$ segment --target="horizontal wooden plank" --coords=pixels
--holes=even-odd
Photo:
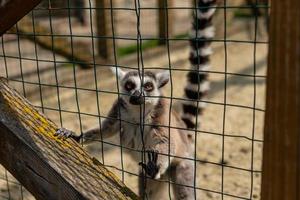
[[[0,163],[14,176],[38,199],[138,199],[138,197],[128,188],[112,173],[108,170],[98,161],[94,158],[91,158],[80,146],[80,145],[71,139],[63,140],[54,136],[57,126],[45,116],[37,111],[25,98],[20,95],[8,85],[6,79],[0,77],[0,132],[1,136],[0,145]]]

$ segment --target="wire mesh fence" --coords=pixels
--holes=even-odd
[[[205,6],[199,8],[196,0],[176,1],[111,0],[93,1],[89,0],[65,1],[48,0],[39,5],[10,30],[1,37],[0,66],[0,75],[9,79],[12,85],[52,120],[61,126],[80,133],[94,126],[101,126],[101,121],[108,118],[108,112],[114,100],[120,97],[119,79],[108,68],[135,70],[141,75],[146,70],[168,70],[170,74],[170,82],[164,89],[164,97],[170,104],[169,113],[173,109],[181,113],[181,103],[188,100],[183,95],[187,72],[191,71],[189,62],[190,38],[189,34],[193,20],[192,13],[198,9],[205,9]],[[260,187],[263,135],[263,126],[265,91],[267,44],[268,40],[267,29],[269,4],[265,1],[224,0],[217,3],[214,21],[216,35],[211,41],[214,52],[211,57],[211,68],[205,71],[209,76],[211,87],[207,95],[199,103],[206,103],[206,108],[198,120],[201,124],[194,132],[195,140],[193,144],[195,151],[193,158],[180,158],[192,161],[195,167],[192,187],[197,199],[260,199]],[[89,152],[120,177],[125,184],[138,194],[138,179],[141,168],[129,154],[137,149],[125,147],[119,135],[108,139],[101,139],[93,144],[84,146]],[[2,166],[0,170],[0,199],[34,199]],[[171,186],[177,184],[168,177],[155,182],[162,182],[165,187],[163,199],[174,199]],[[145,152],[140,151],[140,161],[144,160]],[[172,126],[169,119],[168,129],[177,128]],[[133,123],[119,118],[122,123]],[[143,122],[140,128],[147,127],[147,123]],[[169,152],[168,157],[177,157]]]

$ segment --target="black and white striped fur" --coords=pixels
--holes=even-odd
[[[191,48],[190,55],[189,59],[191,64],[191,71],[188,72],[187,77],[187,84],[184,90],[184,98],[190,100],[184,102],[183,105],[182,119],[189,129],[195,129],[199,123],[199,120],[196,121],[197,116],[201,114],[205,106],[205,103],[201,101],[208,91],[210,87],[208,79],[208,72],[210,68],[210,55],[212,54],[211,45],[211,41],[214,36],[214,28],[212,22],[213,15],[216,9],[216,0],[198,0],[197,4],[198,4],[197,12],[195,11],[193,16],[194,20],[190,37],[190,42]]]

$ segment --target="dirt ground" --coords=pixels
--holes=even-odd
[[[196,177],[197,199],[211,199],[215,200],[222,199],[260,199],[260,189],[263,130],[263,123],[265,103],[265,84],[267,49],[267,37],[263,30],[257,37],[258,43],[253,44],[254,34],[250,30],[245,31],[229,36],[225,46],[223,41],[213,43],[214,51],[212,58],[212,67],[210,75],[211,89],[206,99],[207,107],[201,119],[201,127],[197,135],[196,149],[198,158]],[[116,80],[104,65],[92,70],[83,70],[82,69],[57,65],[57,82],[53,68],[48,69],[49,63],[40,61],[39,66],[46,71],[40,74],[40,82],[49,85],[37,86],[38,81],[36,74],[25,76],[24,80],[29,83],[23,85],[17,81],[10,81],[21,93],[24,85],[26,96],[37,106],[43,106],[45,114],[58,124],[77,132],[83,131],[99,123],[98,115],[106,116],[113,100],[118,95],[107,93],[108,90],[117,92]],[[177,69],[188,69],[189,65],[188,61],[189,49],[187,41],[170,41],[170,64],[166,47],[160,47],[153,50],[145,51],[143,55],[143,64],[145,68],[172,68],[172,89],[174,97],[181,98],[185,79],[184,72]],[[113,145],[98,143],[84,148],[115,172],[133,191],[137,192],[137,178],[134,174],[138,173],[138,164],[132,160],[125,151],[121,152],[120,148]],[[0,167],[0,199],[29,199],[33,198],[25,189],[21,187],[13,177]],[[118,65],[137,68],[136,54],[118,60]],[[4,60],[0,57],[0,75],[20,80],[12,68],[6,73]],[[26,50],[22,51],[22,56],[32,56],[30,52],[34,46],[28,41],[22,40],[21,44]],[[36,66],[36,61],[22,60],[22,66]],[[6,46],[7,54],[12,53],[16,46],[14,42]],[[6,60],[9,66],[14,65],[18,66],[18,59],[10,58]],[[39,53],[46,58],[50,53],[39,48]],[[118,144],[118,137],[107,140],[108,143]],[[171,89],[170,84],[165,91],[165,96],[170,96]],[[179,102],[174,101],[174,108],[178,109]],[[57,93],[56,84],[61,86]],[[101,154],[101,148],[104,148],[104,155]],[[57,56],[57,60],[65,60],[62,58]],[[168,192],[163,199],[168,199]],[[99,92],[95,92],[96,84]],[[100,99],[97,103],[97,94]],[[80,89],[75,90],[75,85]],[[42,89],[42,95],[38,90]],[[61,112],[57,111],[60,106]],[[222,157],[224,167],[222,167]]]

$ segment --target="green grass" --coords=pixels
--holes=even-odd
[[[187,39],[188,41],[189,37],[189,34],[188,33],[184,33],[184,34],[177,35],[173,38],[178,39]]]
[[[138,51],[137,46],[136,44],[132,44],[134,45],[130,45],[123,47],[121,47],[117,48],[117,53],[118,57],[124,57],[128,55],[132,54]],[[143,41],[142,43],[141,50],[144,50],[156,47],[160,46],[158,38],[157,40],[153,40]],[[188,38],[188,34],[186,33],[184,34],[177,35],[173,38],[177,39],[181,39]]]
[[[250,7],[246,9],[244,8],[240,8],[235,10],[234,13],[234,17],[237,18],[255,18],[255,16],[252,10],[251,5],[244,4],[246,5],[243,6],[247,6]],[[255,6],[262,12],[266,12],[268,7],[268,4],[263,3],[259,3]]]
[[[129,55],[138,51],[138,46],[135,44],[131,45],[130,45],[123,47],[121,47],[117,48],[117,53],[118,57],[123,57]],[[151,48],[153,48],[159,46],[159,40],[150,40],[148,41],[143,41],[141,46],[141,50],[145,50]]]
[[[239,9],[234,12],[234,17],[237,18],[253,18],[255,17],[251,11],[250,9]]]

